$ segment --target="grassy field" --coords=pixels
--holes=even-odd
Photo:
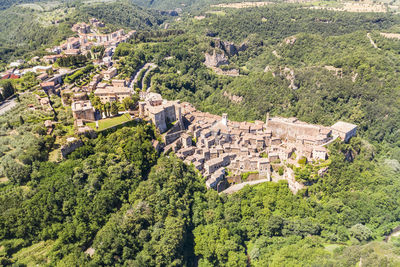
[[[265,6],[267,5],[274,4],[270,2],[241,2],[239,3],[231,3],[223,4],[211,5],[211,7],[229,8],[234,8],[238,9],[242,8],[259,7]]]
[[[325,249],[330,252],[333,253],[336,248],[340,248],[342,246],[338,244],[325,244]]]
[[[42,241],[31,246],[22,249],[15,254],[13,255],[13,259],[17,262],[26,266],[35,266],[44,265],[48,263],[48,259],[47,256],[51,249],[55,241],[49,240],[45,241]]]
[[[222,11],[207,11],[204,13],[213,14],[219,16],[225,16],[226,14],[226,12]]]
[[[98,121],[99,125],[99,127],[100,128],[96,129],[96,123],[93,122],[91,123],[86,124],[93,129],[98,130],[96,131],[101,131],[108,128],[124,123],[131,120],[130,115],[126,114],[123,114],[123,115],[111,118],[109,118],[103,119]]]

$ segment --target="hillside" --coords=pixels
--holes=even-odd
[[[158,12],[144,10],[144,9],[126,2],[114,3],[93,4],[89,3],[78,7],[73,4],[63,4],[59,2],[55,2],[52,4],[40,2],[31,5],[27,4],[12,7],[0,11],[0,49],[1,61],[7,61],[13,57],[23,56],[30,52],[39,52],[45,46],[58,44],[67,37],[73,34],[70,29],[75,22],[82,21],[88,21],[89,18],[94,17],[102,20],[109,25],[110,29],[116,29],[121,27],[140,30],[155,28],[165,20],[160,16]]]
[[[185,0],[151,1],[134,0],[108,3],[59,3],[52,6],[41,3],[13,6],[0,12],[0,58],[5,62],[15,58],[43,53],[46,47],[72,35],[71,25],[95,17],[106,23],[105,32],[121,28],[138,30],[129,39],[119,44],[111,58],[116,75],[113,82],[102,80],[102,89],[113,87],[115,82],[133,94],[125,100],[104,102],[86,87],[108,67],[99,64],[106,45],[91,48],[89,57],[75,56],[59,59],[52,67],[65,66],[77,71],[65,78],[59,94],[51,95],[49,99],[54,111],[40,103],[46,95],[39,87],[37,77],[32,73],[12,81],[1,81],[0,85],[14,86],[21,94],[12,100],[16,107],[0,116],[0,265],[101,266],[392,266],[400,266],[400,75],[400,15],[392,11],[366,12],[349,12],[337,9],[343,2],[279,3],[254,7],[225,6],[233,1]],[[208,123],[203,111],[219,116],[226,112],[228,122],[243,127],[234,144],[214,139],[214,154],[227,145],[235,145],[261,131],[237,122],[266,123],[266,117],[297,118],[303,122],[329,127],[339,120],[357,125],[357,135],[345,142],[338,139],[325,145],[329,158],[307,160],[298,149],[285,159],[270,160],[272,152],[288,142],[288,137],[275,137],[259,158],[268,161],[274,181],[246,187],[232,194],[219,193],[206,187],[206,177],[195,165],[195,154],[184,158],[180,150],[163,153],[157,145],[166,140],[154,121],[139,115],[139,96],[149,92],[160,94],[164,100],[177,100],[188,109],[182,124],[177,116],[164,126],[186,133],[186,140],[211,154],[210,144],[201,145],[201,140],[214,138],[211,129],[215,124]],[[83,100],[98,117],[115,116],[101,120],[98,127],[92,118],[87,125],[93,128],[87,135],[77,134],[71,103]],[[72,136],[81,146],[62,159],[60,150]],[[206,127],[197,133],[182,130],[191,118],[197,120]],[[303,187],[293,193],[285,176],[290,172]],[[157,9],[170,10],[184,8],[178,17],[162,15]],[[242,156],[257,153],[239,149],[229,155]],[[164,104],[156,97],[154,110],[158,115]],[[295,147],[306,147],[306,141],[292,140]],[[252,172],[241,172],[238,179],[245,181]],[[50,129],[44,127],[50,119],[53,123]],[[218,166],[229,176],[229,168]],[[197,112],[184,102],[192,104]]]

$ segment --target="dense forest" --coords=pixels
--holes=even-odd
[[[25,35],[16,34],[12,39],[1,29],[3,61],[39,49],[69,35],[71,23],[94,16],[113,26],[139,30],[133,39],[118,46],[114,55],[121,78],[132,77],[146,62],[157,65],[154,71],[142,78],[150,89],[168,99],[179,99],[194,104],[198,109],[216,114],[227,112],[232,120],[244,121],[263,120],[268,111],[272,116],[297,117],[303,121],[330,126],[339,119],[358,124],[358,135],[348,143],[335,142],[329,146],[329,171],[322,177],[312,177],[313,165],[306,163],[296,171],[300,181],[310,182],[309,186],[295,194],[290,191],[286,181],[270,182],[246,188],[229,196],[206,189],[204,180],[193,167],[185,164],[173,154],[163,155],[154,150],[152,140],[161,138],[151,125],[143,123],[101,133],[95,138],[82,138],[84,145],[64,159],[55,158],[53,152],[73,130],[71,110],[62,106],[59,96],[52,96],[50,100],[55,112],[42,111],[36,95],[45,97],[39,92],[21,94],[14,110],[0,116],[0,249],[0,265],[119,266],[357,266],[400,266],[400,237],[383,240],[400,224],[400,127],[399,92],[400,40],[384,38],[380,32],[399,33],[400,17],[394,14],[354,13],[311,10],[295,5],[279,5],[260,8],[212,10],[204,6],[205,1],[182,1],[204,17],[200,19],[188,14],[168,19],[156,11],[137,7],[127,2],[78,6],[60,25],[45,26],[31,22]],[[220,75],[205,65],[205,54],[215,51],[226,55],[230,67],[238,69],[239,76]],[[1,15],[24,14],[13,18],[23,30],[37,11],[12,7],[2,11]],[[179,6],[176,1],[135,1],[136,4],[168,10]],[[221,41],[238,45],[245,44],[245,49],[231,54],[216,44]],[[47,135],[43,125],[46,120],[58,120],[54,135]],[[20,52],[13,43],[30,44]],[[70,57],[61,62],[67,66],[73,63]],[[169,23],[168,30],[158,27],[165,22]],[[228,96],[239,96],[241,101],[232,101]],[[370,43],[369,36],[375,41],[376,48]]]

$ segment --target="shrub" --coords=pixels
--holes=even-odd
[[[299,164],[304,165],[307,163],[307,158],[305,157],[303,157],[299,159],[298,162]]]
[[[278,173],[281,177],[284,173],[284,167],[282,166],[280,166],[278,170]]]
[[[361,242],[363,241],[367,241],[371,238],[372,234],[371,230],[367,227],[364,225],[359,223],[355,225],[350,228],[350,232],[351,236],[355,238]]]

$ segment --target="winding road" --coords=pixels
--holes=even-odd
[[[146,63],[143,67],[138,70],[135,75],[129,86],[130,89],[133,89],[134,84],[138,82],[137,81],[142,70],[146,69],[146,71],[143,76],[142,79],[142,89],[144,84],[143,85],[144,80],[143,78],[145,77],[147,73],[157,67],[157,65],[153,63]],[[147,91],[149,91],[148,89]]]

